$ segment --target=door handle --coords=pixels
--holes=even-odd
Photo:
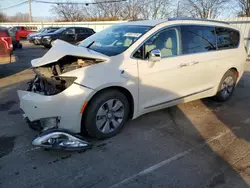
[[[179,66],[179,68],[190,66],[195,65],[199,63],[198,61],[193,61],[189,63],[181,63]]]
[[[188,63],[181,63],[179,66],[179,68],[185,67],[189,65]]]
[[[199,62],[197,61],[193,61],[189,63],[190,66],[193,65],[199,64]]]

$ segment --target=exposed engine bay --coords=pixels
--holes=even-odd
[[[57,61],[57,62],[46,65],[39,67],[34,67],[33,70],[36,74],[35,78],[28,83],[29,85],[27,89],[27,91],[29,91],[37,93],[44,95],[55,95],[61,92],[71,85],[76,79],[76,77],[67,77],[59,76],[62,74],[70,71],[88,66],[102,62],[102,61],[94,59],[87,58],[83,58],[72,56],[64,56],[64,57]]]

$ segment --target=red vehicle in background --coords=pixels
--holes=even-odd
[[[10,32],[13,32],[17,34],[15,35],[17,35],[21,38],[27,38],[27,35],[36,31],[37,29],[37,27],[33,27],[32,25],[32,27],[28,27],[27,25],[27,27],[23,26],[15,26],[11,28],[10,27]]]
[[[6,57],[10,57],[12,53],[13,49],[12,40],[8,32],[7,28],[1,27],[0,28],[0,61],[1,59],[1,58]]]

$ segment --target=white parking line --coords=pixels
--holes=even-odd
[[[222,133],[217,136],[211,138],[206,141],[191,148],[172,157],[167,159],[152,166],[138,173],[123,180],[111,186],[110,188],[115,188],[123,185],[130,182],[139,177],[143,176],[152,172],[172,162],[173,161],[177,160],[195,150],[203,147],[209,143],[214,141],[221,137],[226,135],[227,134],[232,132],[229,130],[228,130],[223,133]]]

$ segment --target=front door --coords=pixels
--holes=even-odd
[[[139,109],[142,113],[163,107],[168,106],[168,104],[172,104],[176,101],[180,102],[184,98],[197,93],[205,91],[210,88],[206,75],[204,75],[204,71],[209,72],[201,61],[201,55],[197,56],[188,52],[184,53],[185,48],[183,35],[180,27],[171,27],[173,28],[168,28],[159,32],[149,39],[143,46],[145,57],[138,60],[139,76]],[[161,60],[152,65],[148,59],[148,55],[152,49],[159,49],[161,52]]]

